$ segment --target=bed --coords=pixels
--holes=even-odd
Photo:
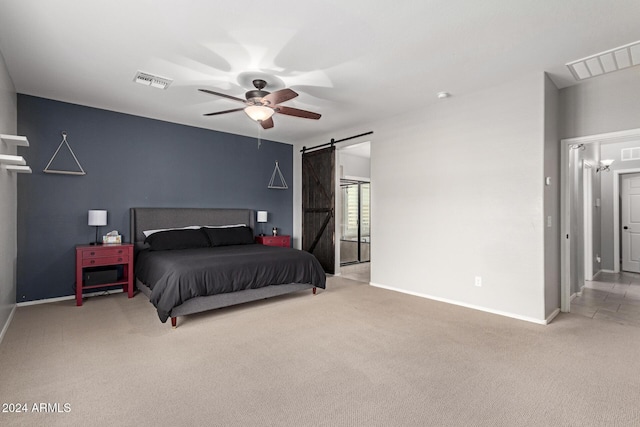
[[[253,231],[255,227],[255,211],[247,209],[193,208],[130,208],[130,235],[134,245],[136,286],[156,308],[160,320],[164,323],[170,318],[173,329],[177,326],[177,317],[304,290],[311,290],[315,295],[317,287],[325,289],[326,277],[320,264],[314,256],[306,252],[290,248],[281,248],[261,245],[253,242]],[[202,233],[207,236],[204,241],[201,237]]]

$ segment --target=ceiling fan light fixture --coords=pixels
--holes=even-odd
[[[261,105],[251,105],[244,108],[245,113],[253,120],[259,122],[269,119],[275,112],[275,110],[269,107]]]

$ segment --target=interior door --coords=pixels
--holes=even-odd
[[[334,191],[335,185],[335,146],[330,147],[303,153],[302,160],[302,249],[311,253],[318,259],[325,272],[335,274],[335,195]]]
[[[621,175],[621,224],[622,228],[621,232],[622,250],[622,270],[624,271],[640,273],[640,173]]]

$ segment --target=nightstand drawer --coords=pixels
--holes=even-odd
[[[92,258],[87,258],[83,259],[82,264],[83,267],[92,266],[110,265],[128,263],[129,261],[129,256],[125,255],[120,256],[104,257],[103,256]]]
[[[119,247],[109,248],[101,247],[98,249],[86,249],[82,251],[82,255],[83,259],[92,258],[96,258],[120,256],[126,255],[128,251],[126,248]]]
[[[256,242],[264,245],[271,246],[286,247],[290,247],[290,236],[286,235],[280,236],[256,236]]]

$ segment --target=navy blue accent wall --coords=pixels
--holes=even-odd
[[[89,209],[104,209],[108,211],[108,225],[101,228],[101,235],[115,229],[129,242],[129,207],[212,207],[245,208],[269,211],[265,232],[276,226],[284,234],[292,234],[292,173],[293,149],[291,145],[264,140],[259,145],[257,139],[166,122],[19,94],[18,99],[18,134],[28,136],[30,147],[18,149],[33,170],[33,174],[20,174],[18,181],[18,219],[17,302],[73,295],[75,276],[75,245],[89,243],[95,239],[95,228],[87,225]],[[67,140],[87,175],[82,176],[47,174],[43,170],[62,140],[61,131],[67,131]],[[287,190],[267,189],[277,160],[289,186]],[[51,168],[78,168],[64,145]]]

